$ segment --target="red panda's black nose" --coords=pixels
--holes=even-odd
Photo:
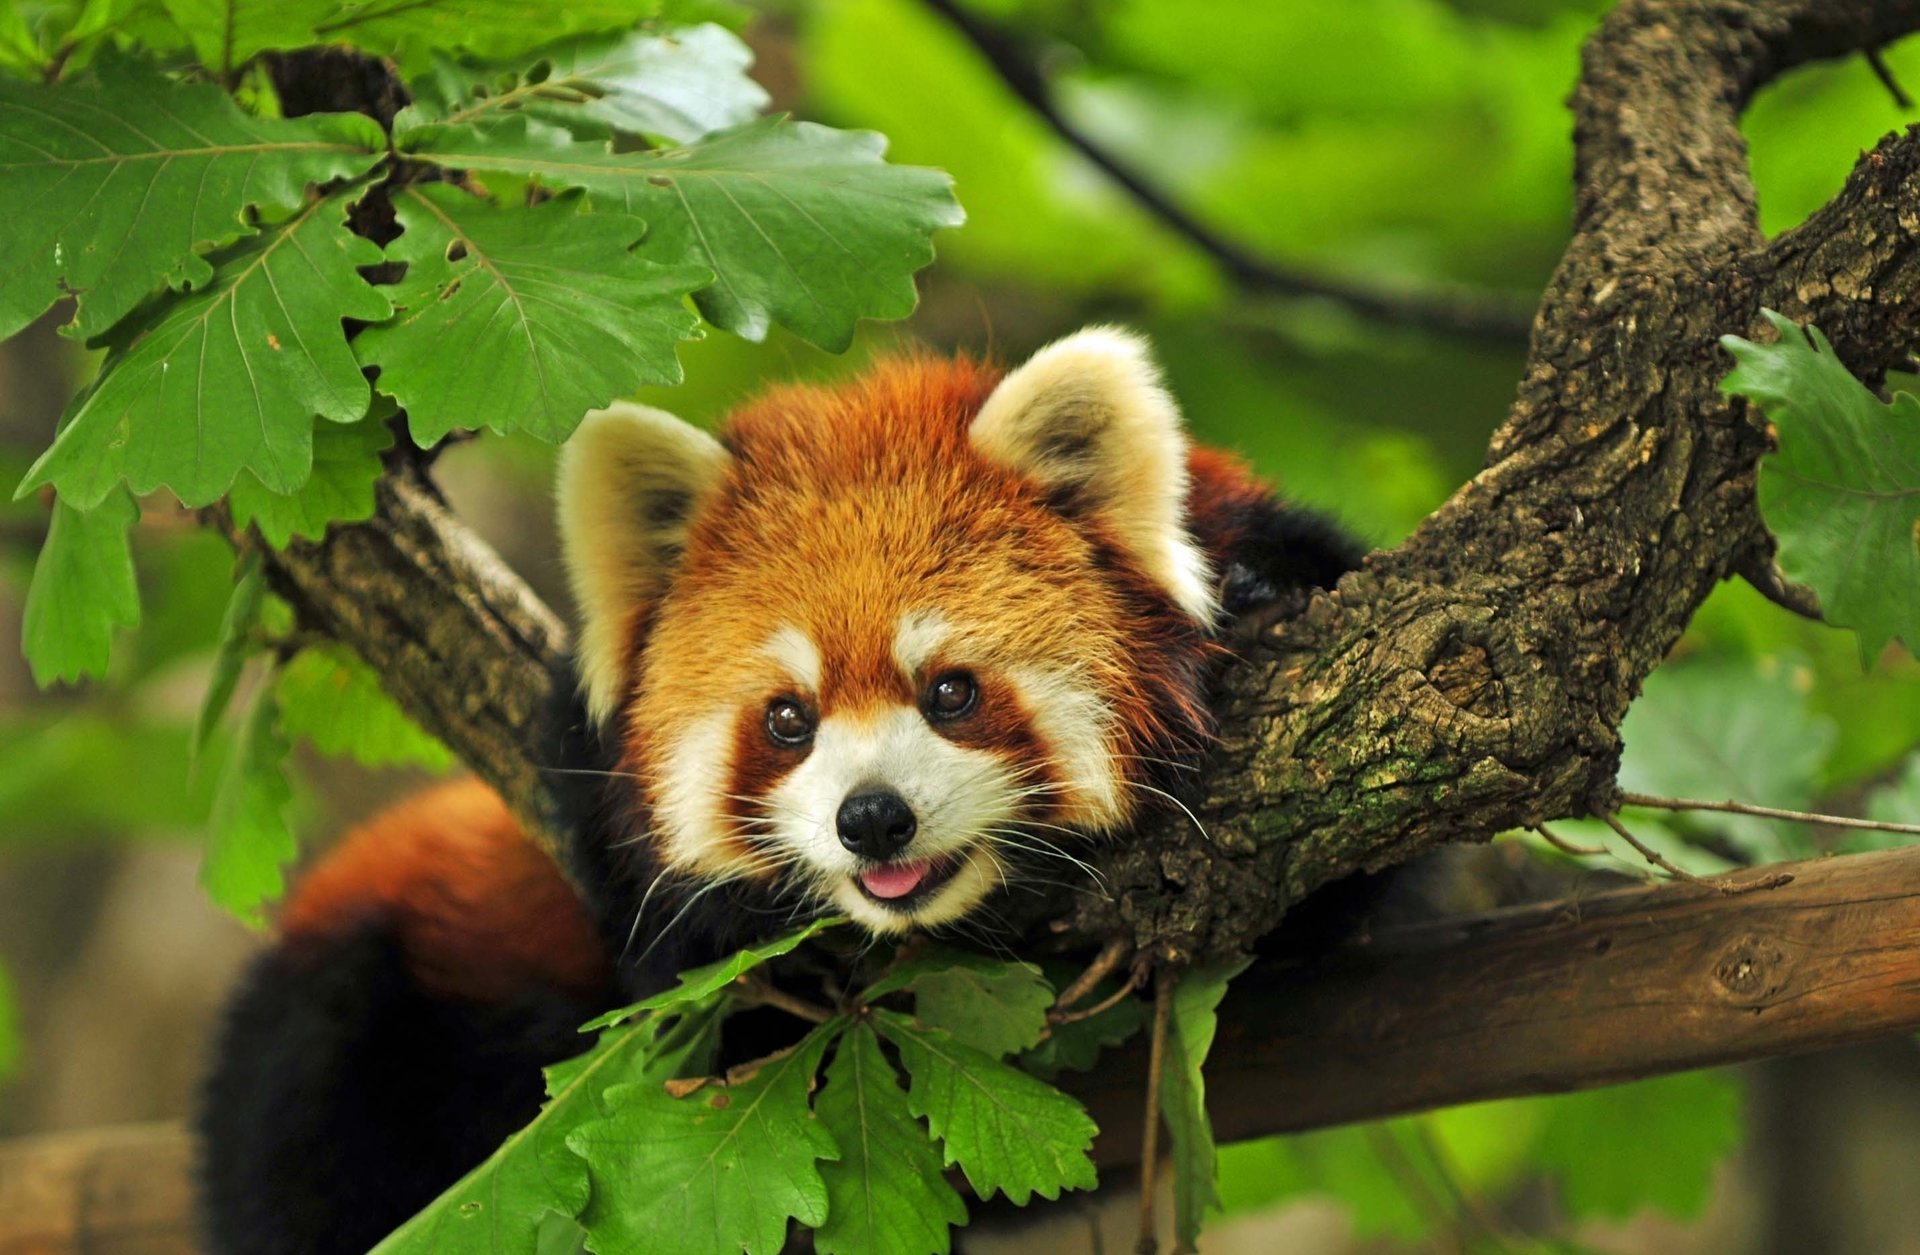
[[[917,822],[913,811],[899,794],[889,789],[875,789],[849,795],[838,809],[836,820],[839,839],[848,850],[862,857],[878,861],[893,857],[911,841],[916,832]]]

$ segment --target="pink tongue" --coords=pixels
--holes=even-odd
[[[859,873],[859,879],[868,892],[881,899],[894,899],[908,895],[918,887],[929,871],[929,862],[917,862],[889,864]]]

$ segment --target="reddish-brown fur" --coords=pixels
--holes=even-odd
[[[779,668],[758,654],[772,626],[791,622],[823,649],[822,715],[916,699],[890,655],[899,615],[920,606],[955,607],[975,658],[1031,664],[1067,647],[1120,709],[1125,754],[1159,756],[1196,748],[1207,726],[1191,674],[1212,648],[1093,519],[1071,519],[1030,482],[983,459],[967,441],[967,426],[1003,372],[973,361],[913,358],[887,363],[852,385],[778,387],[732,418],[722,435],[735,459],[724,490],[697,522],[672,596],[663,607],[634,607],[631,646],[640,683],[623,711],[628,766],[644,775],[659,769],[647,752],[654,730],[678,726],[719,704],[738,708],[730,793],[756,798],[804,755],[769,752],[761,720],[765,702],[789,687]],[[397,806],[352,834],[310,873],[287,907],[282,924],[289,937],[324,936],[369,917],[392,920],[418,974],[431,988],[466,998],[499,998],[537,980],[586,994],[605,981],[603,950],[573,892],[487,788],[473,781],[439,787]],[[1218,556],[1236,541],[1239,511],[1268,492],[1232,455],[1198,447],[1191,452],[1190,525],[1207,552]],[[985,668],[980,711],[955,737],[1020,759],[1038,754],[1029,717]],[[726,857],[752,861],[752,842],[742,839]],[[1122,774],[1138,778],[1141,763],[1129,760]]]
[[[549,857],[532,845],[496,794],[476,780],[466,779],[434,787],[402,802],[351,832],[303,880],[284,908],[280,927],[290,941],[325,941],[360,925],[379,924],[394,928],[409,965],[426,988],[442,996],[499,1003],[527,990],[546,987],[591,999],[604,987],[608,972],[602,945],[577,896]]]

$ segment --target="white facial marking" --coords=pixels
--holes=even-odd
[[[721,874],[736,870],[722,854],[727,842],[725,789],[731,773],[731,736],[735,712],[722,708],[700,719],[685,733],[669,744],[663,757],[661,777],[653,801],[653,821],[663,837],[664,854],[669,865]]]
[[[782,625],[761,648],[761,653],[781,667],[802,692],[818,694],[822,679],[822,662],[819,650],[806,635],[791,625]]]
[[[930,610],[914,610],[902,615],[892,645],[892,654],[902,673],[910,679],[916,679],[951,633],[951,626],[939,612]]]
[[[1113,761],[1113,712],[1086,678],[1065,668],[1025,667],[1007,672],[1040,738],[1049,746],[1051,761],[1066,792],[1065,821],[1093,830],[1109,829],[1123,823],[1131,810]]]
[[[998,876],[984,850],[989,832],[1016,819],[1018,794],[1013,772],[996,755],[955,745],[934,732],[914,708],[897,704],[865,716],[836,715],[821,721],[809,757],[770,792],[767,810],[773,817],[772,838],[784,851],[794,853],[823,894],[873,932],[899,932],[912,925],[934,925],[964,914],[997,883]],[[857,789],[880,785],[896,790],[914,812],[918,829],[904,856],[915,859],[961,857],[961,869],[909,913],[883,908],[862,894],[852,879],[864,863],[839,842],[836,818],[842,802]]]

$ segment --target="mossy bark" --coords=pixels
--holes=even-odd
[[[1869,379],[1909,354],[1920,304],[1920,137],[1891,136],[1862,159],[1842,193],[1804,225],[1772,242],[1760,236],[1737,114],[1753,91],[1797,63],[1870,49],[1920,27],[1920,0],[1625,0],[1588,42],[1573,107],[1577,189],[1574,237],[1542,300],[1514,405],[1491,439],[1486,466],[1397,549],[1379,553],[1296,619],[1275,625],[1222,677],[1220,739],[1188,816],[1174,812],[1100,855],[1111,896],[1084,899],[1065,925],[1092,936],[1123,935],[1166,962],[1245,947],[1311,888],[1355,870],[1382,867],[1436,845],[1611,806],[1624,711],[1715,584],[1739,572],[1767,581],[1771,543],[1754,509],[1755,470],[1770,441],[1762,419],[1716,389],[1728,367],[1719,336],[1764,334],[1763,305],[1821,324],[1848,365]],[[538,825],[549,808],[529,729],[566,633],[530,591],[442,510],[410,471],[383,491],[376,518],[269,557],[269,570],[311,623],[361,650],[400,702]]]

